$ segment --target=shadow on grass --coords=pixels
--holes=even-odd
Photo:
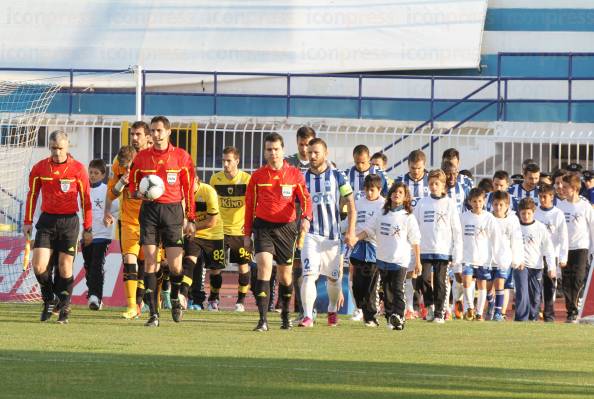
[[[268,358],[197,356],[184,356],[182,347],[179,356],[143,355],[67,352],[15,351],[0,349],[0,372],[3,380],[0,397],[83,397],[87,399],[99,397],[166,397],[245,398],[393,398],[397,396],[424,398],[465,398],[484,397],[498,399],[516,397],[561,398],[590,398],[594,396],[594,375],[590,373],[537,369],[512,369],[391,362],[316,360]],[[208,342],[196,342],[190,345],[204,345],[206,353]]]

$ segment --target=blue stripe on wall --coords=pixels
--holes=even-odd
[[[594,32],[594,5],[592,9],[523,9],[519,8],[501,9],[488,9],[486,18],[485,27],[485,31],[560,31],[583,32]]]

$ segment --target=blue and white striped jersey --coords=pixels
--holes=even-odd
[[[413,208],[414,208],[419,199],[430,195],[428,183],[428,176],[429,172],[425,171],[421,179],[417,180],[412,179],[408,173],[405,174],[396,178],[396,182],[402,182],[407,185],[411,194],[412,200],[412,204]]]
[[[325,171],[318,175],[308,170],[305,174],[305,178],[306,186],[311,196],[313,217],[310,226],[309,233],[325,237],[331,240],[336,240],[340,239],[340,208],[339,210],[340,197],[345,197],[353,193],[352,189],[343,172],[329,166]]]
[[[488,212],[492,212],[493,210],[493,192],[489,192],[486,197],[485,204],[485,208]],[[518,201],[511,194],[510,197],[510,210],[514,212],[518,211],[517,210]]]
[[[309,161],[305,162],[300,159],[298,153],[296,153],[292,155],[285,158],[285,159],[289,164],[298,168],[299,168],[303,175],[308,171],[310,165]]]
[[[345,171],[346,176],[348,177],[348,181],[353,190],[354,196],[355,201],[365,196],[364,189],[364,181],[366,176],[370,174],[375,174],[379,175],[382,179],[382,184],[381,195],[385,197],[387,194],[389,188],[388,185],[388,179],[384,171],[380,168],[374,165],[372,165],[369,169],[365,171],[361,171],[357,170],[355,166],[353,166]]]
[[[458,211],[460,214],[464,212],[468,209],[467,207],[466,200],[471,188],[472,187],[458,180],[453,188],[447,188],[447,193],[448,197],[452,198],[456,203]]]
[[[457,177],[457,182],[464,185],[468,187],[468,190],[472,189],[474,186],[474,181],[470,178],[465,175],[461,174],[458,174]]]
[[[519,203],[521,199],[528,197],[532,198],[537,206],[539,205],[539,195],[538,197],[539,191],[537,187],[532,190],[528,191],[523,188],[522,184],[517,183],[511,186],[508,191],[511,196],[515,198],[517,203]]]

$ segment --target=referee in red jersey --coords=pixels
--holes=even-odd
[[[282,136],[276,133],[270,133],[264,139],[266,164],[253,173],[247,189],[245,200],[246,205],[244,231],[244,247],[252,249],[251,237],[253,232],[258,275],[255,290],[260,319],[254,331],[268,331],[267,314],[270,295],[270,282],[273,260],[276,262],[279,285],[279,296],[282,306],[281,315],[281,329],[290,329],[289,306],[292,295],[292,266],[296,242],[299,233],[296,218],[296,197],[301,207],[301,235],[308,231],[312,215],[310,196],[306,188],[303,175],[299,169],[288,164],[284,159],[284,144]]]
[[[70,313],[70,301],[73,285],[72,271],[79,233],[78,203],[79,199],[82,208],[84,232],[83,239],[85,246],[92,242],[92,214],[89,179],[83,164],[75,160],[68,152],[69,142],[67,134],[61,131],[55,131],[50,134],[49,141],[51,156],[34,165],[29,175],[29,191],[27,197],[23,232],[28,239],[32,231],[32,220],[40,191],[42,195],[42,212],[36,225],[36,233],[33,254],[33,266],[36,277],[40,285],[44,304],[40,319],[43,323],[51,317],[53,305],[59,310],[58,323],[67,324]],[[52,271],[48,266],[53,251],[58,251],[59,278],[52,288]],[[55,305],[54,288],[58,295],[58,303]]]
[[[151,120],[150,129],[153,142],[153,146],[138,153],[134,159],[130,172],[129,191],[132,197],[144,199],[140,211],[140,240],[145,258],[145,272],[144,276],[145,292],[145,301],[149,307],[150,316],[145,325],[151,327],[159,327],[159,316],[157,308],[157,251],[161,242],[165,250],[170,272],[171,287],[172,317],[175,322],[180,322],[183,314],[179,291],[183,277],[182,270],[183,234],[193,236],[195,229],[194,221],[195,217],[194,192],[195,169],[191,157],[185,150],[173,146],[169,141],[171,130],[169,120],[163,116],[156,116]],[[162,196],[152,202],[141,196],[137,189],[144,175],[158,175],[164,182],[165,190]],[[185,213],[182,204],[182,200],[185,204]]]

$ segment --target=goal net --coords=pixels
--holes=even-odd
[[[0,301],[30,301],[39,299],[38,288],[34,274],[30,268],[23,274],[23,257],[24,239],[22,231],[28,182],[28,173],[31,160],[32,150],[36,143],[39,125],[60,86],[56,84],[25,82],[0,81]]]

